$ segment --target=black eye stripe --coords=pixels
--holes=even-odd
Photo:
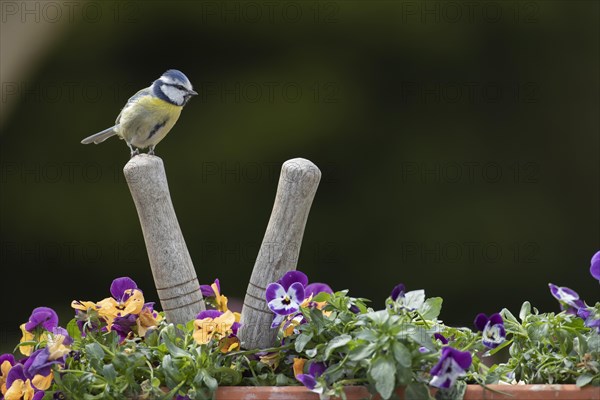
[[[187,91],[187,88],[184,86],[180,84],[168,83],[165,82],[165,85],[171,87],[184,91]]]

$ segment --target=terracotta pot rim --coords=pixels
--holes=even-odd
[[[600,400],[600,386],[587,386],[582,388],[572,384],[545,384],[523,385],[488,385],[487,389],[477,384],[470,384],[467,389],[463,400],[505,400],[509,399],[516,400],[543,400],[547,399],[568,400]],[[223,386],[218,388],[215,400],[318,400],[319,396],[302,386]],[[348,400],[361,400],[371,396],[365,386],[349,386],[344,390]],[[396,391],[400,398],[404,398],[404,389],[400,388]],[[376,395],[373,399],[380,399]]]

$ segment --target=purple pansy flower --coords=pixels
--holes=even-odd
[[[57,327],[52,329],[52,333],[55,335],[60,335],[64,337],[64,339],[61,344],[68,345],[69,345],[73,343],[73,338],[71,337],[66,329],[62,327]]]
[[[476,316],[474,323],[478,330],[482,332],[482,343],[489,348],[494,348],[504,342],[506,337],[506,333],[502,318],[499,313],[493,314],[488,318],[485,314],[481,313]]]
[[[393,289],[390,297],[395,301],[400,297],[404,297],[405,291],[405,285],[401,283],[397,285],[393,288]]]
[[[121,340],[121,342],[127,338],[132,331],[133,333],[133,327],[137,326],[137,323],[136,323],[138,316],[134,314],[130,314],[123,316],[115,317],[111,329],[117,332]]]
[[[350,311],[355,314],[359,314],[360,313],[360,309],[357,305],[353,304],[352,303],[349,307],[349,311]]]
[[[315,296],[316,295],[320,293],[324,293],[333,294],[333,290],[330,287],[330,286],[324,283],[311,283],[306,286],[305,287],[305,297]]]
[[[4,354],[0,355],[0,366],[6,361],[8,361],[11,366],[15,365],[15,359],[13,355],[9,353]]]
[[[204,310],[206,311],[201,311],[196,317],[197,320],[201,320],[207,318],[215,319],[223,314],[223,312],[216,310]]]
[[[36,375],[48,376],[51,371],[52,365],[57,364],[64,364],[64,359],[50,360],[49,359],[50,354],[47,347],[36,351],[30,355],[23,365],[24,369],[24,374],[26,378],[31,379]]]
[[[122,303],[126,301],[131,296],[132,290],[137,289],[139,290],[136,283],[132,279],[128,277],[122,277],[114,279],[110,287],[110,291],[112,296],[117,302]]]
[[[21,380],[22,382],[26,382],[28,378],[26,377],[25,370],[23,364],[17,364],[12,367],[7,376],[6,381],[6,388],[9,389],[16,380]],[[34,400],[41,400],[44,396],[46,392],[34,388],[34,393],[31,399]]]
[[[578,293],[571,289],[566,287],[560,287],[550,283],[549,286],[551,293],[559,302],[562,310],[566,310],[567,313],[572,314],[577,314],[580,308],[585,308],[586,306],[584,302],[579,297]]]
[[[16,364],[11,369],[8,374],[6,380],[6,387],[9,388],[14,382],[14,381],[19,379],[23,381],[26,381],[26,377],[24,372],[24,368],[22,364]]]
[[[305,297],[304,286],[299,282],[294,282],[287,288],[278,283],[272,283],[266,287],[266,297],[269,309],[278,315],[289,315],[298,311],[302,302],[304,301]]]
[[[38,307],[33,310],[28,322],[25,324],[25,328],[28,332],[32,332],[35,329],[40,326],[49,331],[58,326],[58,317],[56,313],[53,309],[46,307]]]
[[[448,341],[443,335],[439,333],[435,333],[434,335],[434,339],[438,340],[444,345],[448,344]]]
[[[587,308],[582,307],[577,311],[577,315],[584,320],[584,325],[590,328],[595,328],[600,335],[600,319],[596,315],[595,309],[591,307]]]
[[[223,312],[216,310],[204,310],[206,311],[201,311],[196,317],[197,320],[201,320],[207,318],[213,319],[217,318],[222,315],[223,315]],[[231,327],[232,335],[237,336],[238,331],[241,326],[242,325],[238,322],[234,322]]]
[[[308,374],[298,374],[295,378],[299,381],[307,388],[312,391],[314,391],[317,384],[316,378],[323,374],[327,368],[326,364],[321,362],[313,362],[309,367]],[[316,390],[316,392],[320,392],[322,390]]]
[[[592,276],[600,282],[600,251],[599,251],[594,254],[594,255],[591,260],[590,272]]]
[[[294,270],[287,272],[282,278],[277,281],[286,291],[293,283],[300,283],[305,288],[308,284],[308,279],[307,275],[300,271]]]
[[[276,282],[269,285],[266,290],[266,298],[270,309],[277,314],[276,318],[280,323],[284,318],[277,318],[277,316],[284,316],[292,314],[298,311],[302,302],[306,299],[305,287],[308,283],[308,279],[306,275],[300,271],[293,270],[288,272],[280,279]],[[276,323],[274,321],[272,325]]]
[[[214,297],[217,295],[211,285],[200,285],[200,289],[203,297],[207,298]],[[214,282],[220,293],[220,283],[218,277]]]
[[[233,323],[231,327],[232,333],[233,335],[237,336],[239,328],[241,327],[241,323],[236,321],[236,322]]]
[[[314,283],[308,284],[308,277],[301,271],[294,270],[288,272],[280,279],[276,282],[269,285],[266,291],[266,297],[269,308],[276,314],[271,325],[272,329],[278,327],[287,318],[293,314],[298,312],[302,303],[309,297],[323,292],[333,294],[333,290],[327,284],[321,283]],[[317,303],[310,303],[308,307],[314,307]]]
[[[276,328],[280,326],[284,321],[286,319],[287,315],[280,315],[276,314],[271,324],[271,328]]]
[[[433,377],[429,385],[439,388],[448,388],[452,387],[458,378],[465,375],[472,362],[472,355],[468,352],[463,352],[448,346],[442,348],[442,351],[440,359],[436,365],[431,369],[430,373]]]
[[[305,293],[305,298],[309,298],[310,296],[314,296],[322,292],[326,293],[333,294],[333,291],[330,286],[324,283],[315,282],[308,284],[308,279],[307,275],[300,271],[295,270],[289,271],[280,279],[276,282],[278,283],[287,290],[291,285],[295,283],[299,283],[303,285]]]

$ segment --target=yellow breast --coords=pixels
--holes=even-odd
[[[135,100],[123,109],[119,123],[119,135],[133,145],[140,148],[144,148],[155,145],[161,141],[171,129],[179,118],[182,107],[174,105],[152,96],[143,96]]]

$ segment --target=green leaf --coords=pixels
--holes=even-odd
[[[467,388],[467,384],[463,381],[457,381],[451,388],[438,390],[435,397],[436,400],[462,400],[465,394]]]
[[[527,301],[525,301],[522,306],[519,313],[519,318],[524,322],[527,316],[531,314],[531,304]]]
[[[408,337],[418,344],[428,349],[428,350],[435,351],[436,349],[434,344],[429,333],[424,329],[418,326],[409,325],[407,328],[406,333]]]
[[[403,305],[409,309],[414,310],[420,310],[423,305],[425,301],[425,291],[421,289],[421,290],[410,291],[405,294],[403,301]]]
[[[164,373],[166,378],[167,378],[166,382],[166,386],[170,387],[174,387],[178,385],[181,381],[185,379],[178,367],[174,364],[171,355],[167,354],[162,358],[161,363],[161,369]]]
[[[413,381],[413,376],[412,369],[410,368],[404,368],[400,367],[402,368],[397,368],[396,372],[397,374],[397,379],[398,385],[403,386],[405,386],[409,384]]]
[[[405,394],[405,400],[433,400],[426,385],[422,383],[411,383],[406,387]]]
[[[332,351],[345,345],[353,338],[349,335],[345,334],[333,338],[327,345],[324,355],[325,359],[329,359],[330,355],[331,355]]]
[[[439,315],[441,311],[443,299],[439,297],[434,297],[426,300],[420,310],[421,314],[424,318],[428,320],[432,320],[436,319]]]
[[[331,299],[331,295],[330,294],[325,292],[322,292],[313,297],[312,301],[317,302],[325,302],[330,300]]]
[[[364,341],[372,342],[376,341],[378,338],[377,334],[372,330],[370,329],[364,329],[355,334],[355,335],[357,339],[366,340]]]
[[[209,389],[210,390],[215,392],[218,387],[218,383],[216,379],[211,376],[207,373],[204,373],[203,380],[203,381]]]
[[[309,349],[305,351],[305,353],[309,358],[313,358],[317,355],[318,351],[316,348],[312,348],[314,349]]]
[[[101,346],[97,343],[95,342],[89,344],[85,346],[85,349],[86,355],[89,359],[94,360],[102,361],[104,357],[105,353]]]
[[[504,320],[505,321],[509,321],[517,325],[520,325],[518,321],[514,316],[508,309],[504,308],[500,313]]]
[[[113,365],[111,364],[106,364],[105,366],[104,364],[102,375],[111,383],[112,383],[116,380],[117,374],[115,369]]]
[[[173,357],[177,358],[192,357],[189,353],[175,345],[171,340],[168,334],[164,333],[166,334],[161,334],[161,337],[169,352]]]
[[[590,374],[584,374],[580,376],[579,376],[576,381],[576,385],[579,387],[582,387],[590,383],[594,378],[594,376]]]
[[[403,367],[411,367],[412,363],[412,358],[410,350],[405,346],[401,342],[395,341],[392,345],[392,349],[395,360]]]
[[[357,346],[350,351],[348,355],[351,361],[357,361],[370,358],[377,347],[375,343],[370,343],[368,344],[362,344]]]
[[[159,330],[157,329],[152,329],[145,334],[144,341],[148,347],[155,347],[159,345]]]
[[[77,323],[76,319],[71,319],[68,324],[67,323],[66,329],[70,337],[74,339],[74,340],[78,340],[81,339],[81,332],[77,324]]]
[[[587,343],[589,351],[593,353],[600,353],[600,335],[595,334],[597,335],[591,335],[588,340]]]
[[[298,353],[302,352],[305,347],[310,341],[312,339],[313,335],[312,333],[302,333],[297,336],[297,337],[294,343],[295,349]]]
[[[382,310],[378,311],[373,311],[366,314],[365,313],[365,317],[369,319],[375,323],[375,324],[380,325],[384,324],[388,319],[389,318],[389,314],[387,310]]]
[[[490,356],[495,354],[498,352],[513,343],[513,339],[510,340],[506,340],[501,344],[495,348],[485,353],[485,356]]]
[[[217,379],[219,383],[223,386],[234,386],[238,385],[242,380],[242,375],[240,372],[227,367],[222,367],[215,370],[213,374]]]
[[[391,358],[387,356],[383,356],[375,359],[372,364],[370,369],[369,374],[375,383],[375,387],[377,391],[383,399],[389,399],[391,396],[395,387],[395,377],[396,371],[395,364]]]

